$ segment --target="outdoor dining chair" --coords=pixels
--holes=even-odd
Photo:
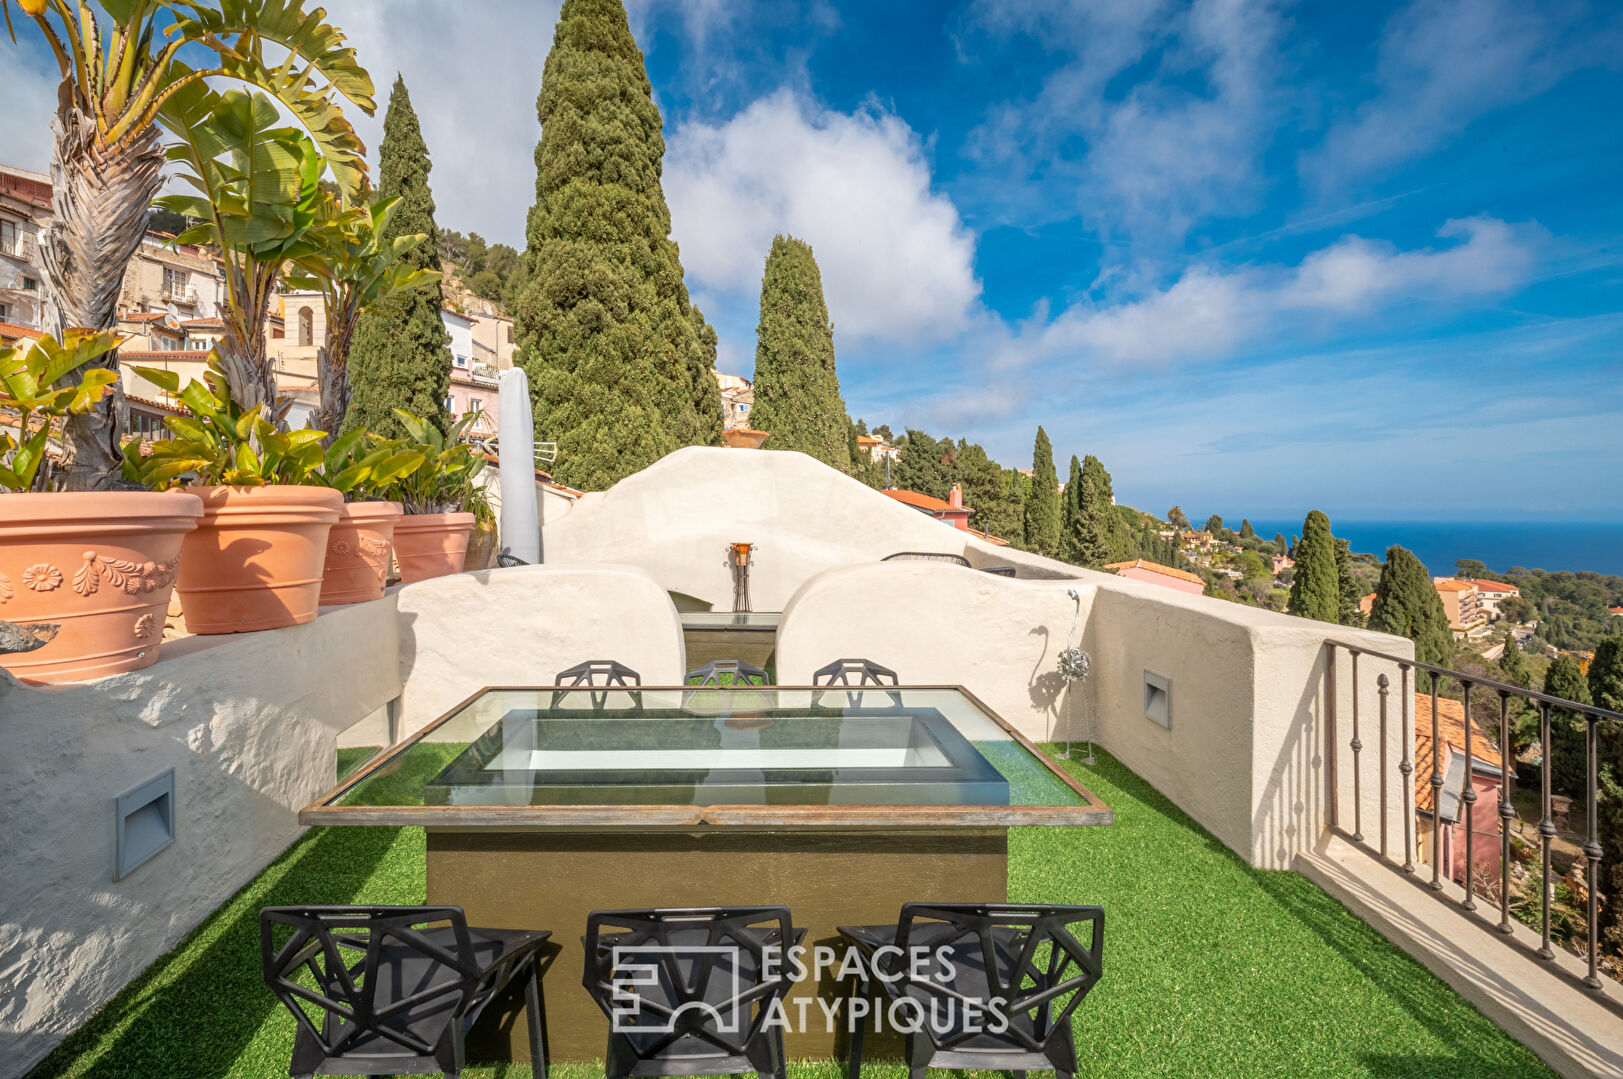
[[[793,984],[789,964],[776,959],[804,938],[805,930],[792,928],[789,908],[767,906],[594,911],[588,917],[583,985],[611,1022],[604,1065],[607,1079],[635,1076],[689,1076],[756,1072],[764,1079],[786,1079],[782,1025],[765,1022]]]
[[[510,985],[523,984],[531,1049],[538,1078],[547,1074],[546,1033],[539,952],[551,933],[469,927],[460,906],[296,906],[262,908],[260,916],[263,977],[273,992],[293,1014],[298,1025],[289,1072],[296,1079],[317,1074],[374,1075],[438,1072],[455,1079],[465,1065],[464,1038],[487,1005]]]
[[[698,686],[753,685],[763,686],[767,684],[767,671],[745,661],[733,659],[723,659],[710,662],[686,673],[685,684]],[[731,675],[730,681],[725,683],[721,680],[723,675]]]
[[[505,551],[498,553],[496,560],[499,568],[511,568],[520,566],[531,565],[527,561]]]
[[[965,556],[944,552],[927,552],[903,551],[884,556],[881,561],[923,561],[940,562],[968,568],[972,565]]]
[[[638,672],[614,660],[588,660],[559,672],[555,677],[555,684],[561,687],[591,687],[595,688],[632,687],[641,685],[641,677]],[[606,706],[608,694],[593,692],[590,697],[595,710]],[[556,708],[565,695],[563,691],[554,691],[551,706]],[[641,707],[641,694],[631,694],[636,706]]]
[[[1072,1079],[1077,1062],[1071,1015],[1102,975],[1103,909],[1092,906],[967,903],[907,903],[896,925],[839,927],[843,938],[862,952],[869,976],[856,988],[866,996],[874,976],[911,1030],[904,1041],[910,1079],[923,1079],[926,1068],[1009,1070],[1021,1076],[1028,1069],[1055,1068],[1057,1079]],[[864,1023],[852,1032],[849,1079],[859,1077]],[[1074,931],[1085,926],[1086,944]]]
[[[811,682],[815,687],[842,686],[851,687],[846,694],[847,706],[855,708],[862,703],[861,686],[898,686],[898,678],[895,672],[870,660],[858,658],[842,658],[834,661],[815,671]],[[895,706],[901,707],[901,694],[887,690],[887,695]],[[812,705],[816,706],[822,702],[823,692],[813,693]]]

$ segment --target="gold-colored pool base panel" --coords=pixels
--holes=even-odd
[[[582,940],[589,912],[600,909],[778,904],[790,907],[796,927],[805,928],[808,953],[817,944],[839,947],[838,924],[894,924],[904,901],[1005,901],[1007,896],[1007,829],[960,827],[949,829],[655,831],[463,830],[430,827],[427,834],[427,902],[462,906],[471,925],[552,931],[544,984],[550,1052],[553,1061],[587,1061],[604,1056],[609,1022],[582,987]],[[821,980],[798,983],[785,1004],[792,1025],[785,1038],[789,1058],[844,1058],[850,1045],[843,1002],[831,1032],[822,1007],[814,1001],[805,1008],[809,1029],[800,1029],[798,999],[816,996],[831,1006],[849,991],[827,970]],[[494,1022],[483,1023],[469,1049],[473,1060],[529,1060],[526,1024],[509,1009]],[[864,1055],[899,1057],[900,1038],[870,1033]]]

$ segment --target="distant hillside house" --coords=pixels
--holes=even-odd
[[[1482,635],[1488,631],[1489,618],[1481,603],[1481,597],[1475,582],[1449,578],[1433,578],[1433,584],[1440,597],[1452,631],[1456,639]]]
[[[955,483],[949,494],[949,499],[945,501],[920,492],[892,487],[884,489],[882,493],[902,503],[945,522],[962,531],[969,531],[968,521],[974,509],[963,505],[961,487]]]
[[[1476,882],[1498,881],[1500,874],[1499,850],[1498,785],[1501,781],[1502,759],[1498,748],[1478,723],[1471,724],[1470,784],[1477,794],[1474,804],[1463,800],[1467,772],[1465,751],[1466,719],[1462,703],[1441,697],[1437,702],[1437,730],[1441,757],[1435,762],[1445,781],[1440,791],[1441,841],[1441,862],[1450,879],[1463,884],[1465,877],[1465,830],[1468,826],[1473,834],[1471,874]],[[1414,693],[1415,746],[1414,761],[1416,824],[1420,861],[1431,863],[1434,850],[1434,798],[1432,784],[1435,744],[1432,738],[1432,697],[1427,693]],[[1463,819],[1469,806],[1469,820]]]
[[[750,429],[749,414],[753,405],[753,384],[751,380],[740,376],[713,371],[721,393],[724,430]]]
[[[1608,608],[1608,615],[1615,617],[1623,617],[1623,606],[1616,606]]]
[[[1205,587],[1204,580],[1196,574],[1180,569],[1166,566],[1140,559],[1108,564],[1103,568],[1114,572],[1119,576],[1152,584],[1195,595],[1203,594]]]
[[[1277,577],[1283,570],[1293,568],[1296,564],[1293,559],[1285,555],[1275,555],[1272,559],[1272,569],[1273,575]]]
[[[1482,608],[1495,622],[1502,617],[1498,604],[1502,601],[1512,597],[1519,597],[1519,587],[1513,584],[1482,579],[1477,579],[1471,582],[1476,586]]]

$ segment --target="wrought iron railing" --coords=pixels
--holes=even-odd
[[[1473,808],[1479,797],[1471,781],[1476,753],[1473,696],[1497,702],[1499,774],[1498,791],[1499,870],[1496,932],[1512,943],[1512,824],[1519,819],[1511,799],[1516,766],[1512,736],[1512,699],[1520,699],[1537,709],[1540,753],[1538,833],[1540,868],[1539,946],[1530,954],[1556,968],[1552,937],[1552,841],[1559,835],[1552,807],[1552,712],[1579,718],[1584,723],[1585,827],[1582,855],[1587,862],[1586,951],[1587,971],[1580,984],[1599,995],[1607,985],[1600,975],[1599,896],[1601,892],[1603,850],[1599,840],[1599,756],[1601,723],[1623,723],[1623,714],[1471,674],[1333,641],[1326,643],[1325,693],[1327,801],[1326,825],[1374,857],[1388,863],[1445,901],[1443,842],[1445,781],[1439,713],[1440,693],[1458,689],[1463,716],[1463,766],[1457,822],[1463,822],[1463,896],[1456,902],[1460,911],[1478,912],[1477,898],[1494,899],[1491,884],[1480,884],[1475,873]],[[1375,763],[1378,781],[1379,830],[1373,843],[1364,835],[1363,726],[1359,658],[1397,669],[1401,709],[1397,721],[1402,753],[1395,766],[1388,766],[1391,680],[1384,669],[1375,678],[1380,753]],[[1429,696],[1429,708],[1414,717],[1414,731],[1423,732],[1429,723],[1432,746],[1430,880],[1416,863],[1418,839],[1414,749],[1409,710],[1418,695]],[[1389,777],[1395,770],[1402,788],[1402,863],[1396,862],[1396,844],[1390,835]],[[1351,832],[1344,826],[1337,755],[1343,746],[1351,752],[1352,806]],[[1350,657],[1350,730],[1342,732],[1337,683],[1341,652]],[[1489,925],[1489,916],[1472,914]]]

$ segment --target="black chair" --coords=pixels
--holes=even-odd
[[[817,670],[813,675],[813,686],[846,686],[846,706],[854,709],[863,705],[863,686],[897,686],[898,680],[896,672],[865,659],[846,658],[837,660]],[[902,707],[900,693],[887,688],[886,694],[894,706]],[[811,704],[815,707],[821,704],[825,690],[820,690],[813,694]]]
[[[557,686],[604,688],[641,686],[641,678],[638,672],[614,660],[591,660],[583,662],[558,673],[555,677]],[[603,709],[606,705],[609,694],[593,692],[591,698],[593,709]],[[551,706],[556,708],[566,694],[559,689],[553,693]],[[641,695],[635,692],[631,696],[636,707],[642,707]]]
[[[699,686],[746,685],[764,686],[768,683],[766,670],[741,660],[722,659],[709,662],[687,673],[685,677],[686,684]],[[731,681],[725,684],[721,681],[722,675],[731,675]]]
[[[1103,909],[1093,906],[908,903],[895,926],[839,927],[843,937],[862,952],[870,977],[876,976],[891,1001],[912,1000],[915,1006],[903,1010],[909,1025],[919,1027],[905,1036],[910,1079],[923,1079],[926,1068],[1013,1070],[1020,1077],[1027,1069],[1055,1068],[1057,1079],[1072,1079],[1077,1063],[1070,1016],[1102,975]],[[849,1076],[859,1077],[863,1023],[853,1031]],[[1085,945],[1072,929],[1085,923],[1092,927]],[[928,957],[916,964],[910,961],[915,955]]]
[[[814,672],[812,682],[813,686],[852,685],[898,685],[898,677],[894,671],[866,659],[854,658],[842,658],[834,661]],[[851,680],[853,675],[858,679],[855,683]]]
[[[960,555],[943,552],[918,552],[906,551],[892,554],[884,557],[881,561],[904,560],[931,561],[942,562],[969,568],[971,564],[968,559]]]
[[[592,911],[583,942],[586,961],[582,983],[611,1023],[604,1063],[607,1079],[623,1079],[628,1076],[691,1076],[755,1071],[764,1079],[786,1079],[782,1026],[765,1024],[775,1006],[793,985],[789,962],[779,958],[768,972],[764,952],[771,947],[779,957],[803,939],[806,931],[793,929],[787,907],[722,907]]]
[[[468,927],[461,907],[363,906],[264,907],[259,915],[264,981],[296,1018],[297,1031],[289,1072],[294,1078],[322,1074],[367,1075],[440,1072],[454,1079],[465,1065],[464,1038],[490,1001],[515,981],[523,981],[531,1048],[541,1077],[548,1071],[539,951],[551,933]]]
[[[504,550],[498,554],[496,559],[498,567],[505,568],[511,568],[520,566],[531,565],[527,561],[510,554]]]

